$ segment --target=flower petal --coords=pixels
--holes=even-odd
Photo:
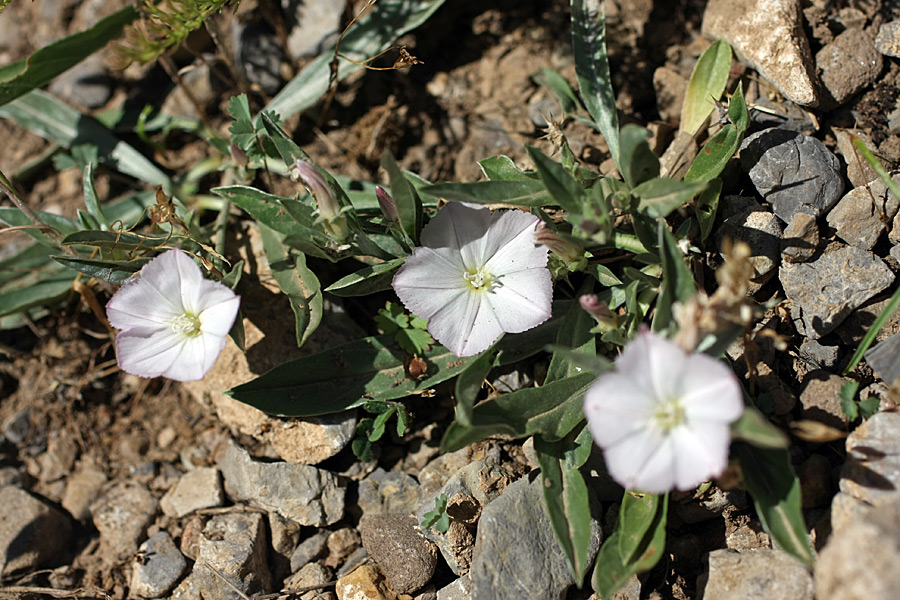
[[[648,492],[659,493],[671,490],[674,479],[671,454],[669,450],[669,439],[658,431],[648,428],[643,428],[633,433],[616,445],[604,449],[604,456],[608,471],[615,481],[627,489],[636,489]]]
[[[728,427],[720,425],[715,432],[707,428],[702,431],[688,427],[677,427],[671,431],[675,477],[675,486],[682,491],[687,491],[712,478],[721,475],[727,465],[730,433]],[[708,438],[705,434],[712,434]]]
[[[694,354],[689,357],[682,375],[682,405],[689,420],[702,419],[713,419],[728,423],[735,421],[742,413],[744,409],[743,394],[739,383],[731,370],[722,362],[704,354]]]
[[[547,266],[549,248],[535,242],[535,229],[540,221],[538,217],[521,211],[508,211],[498,216],[492,224],[484,252],[490,257],[484,268],[492,274],[503,274],[512,273],[524,269],[534,269]]]
[[[455,250],[459,255],[466,270],[473,270],[483,267],[489,256],[485,256],[484,251],[488,231],[492,222],[492,212],[485,207],[462,203],[450,202],[423,228],[421,235],[421,245],[432,248],[447,248]]]
[[[640,429],[646,428],[652,417],[655,401],[632,383],[628,377],[618,372],[611,372],[603,375],[585,392],[584,411],[595,442],[599,446],[604,449],[617,444]]]
[[[428,331],[442,344],[458,356],[472,356],[490,347],[503,333],[499,320],[488,303],[484,302],[485,293],[464,290],[457,293],[455,297],[448,299],[440,310],[429,318]]]
[[[240,304],[240,297],[236,296],[225,286],[216,286],[225,290],[212,290],[203,297],[202,304],[207,306],[198,315],[201,325],[200,329],[203,335],[214,335],[222,337],[227,336],[236,319]],[[221,299],[217,302],[213,302],[217,299]]]
[[[485,299],[491,306],[499,321],[501,329],[506,332],[515,333],[526,331],[544,322],[551,316],[552,300],[552,280],[549,270],[545,268],[534,268],[498,276],[495,284],[485,294]]]
[[[221,351],[226,344],[227,338],[222,336],[203,334],[187,339],[182,348],[181,355],[160,375],[178,381],[193,381],[202,379],[212,367]]]
[[[180,356],[185,337],[177,333],[169,327],[153,328],[133,328],[122,331],[116,336],[116,345],[118,365],[122,370],[131,374],[149,378],[161,376]]]
[[[462,275],[465,271],[458,253],[444,249],[434,249],[426,247],[416,247],[412,254],[394,276],[392,285],[403,305],[411,312],[424,319],[429,319],[443,308],[450,298],[473,291]]]

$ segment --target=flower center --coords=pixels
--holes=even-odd
[[[185,313],[177,316],[170,321],[170,326],[175,333],[187,337],[194,337],[200,334],[201,323],[199,317],[192,314]]]
[[[678,397],[668,397],[661,402],[656,409],[654,415],[654,421],[663,431],[667,432],[685,422],[685,412]]]
[[[463,274],[465,279],[473,289],[480,291],[490,287],[491,281],[492,279],[490,274],[480,269],[473,272],[467,272]]]

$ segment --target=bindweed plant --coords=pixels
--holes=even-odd
[[[732,53],[725,42],[714,42],[698,62],[683,107],[682,132],[706,143],[677,178],[664,173],[648,142],[649,131],[633,124],[619,127],[605,46],[605,24],[596,0],[571,0],[578,93],[560,74],[545,70],[540,80],[557,95],[568,117],[590,124],[604,135],[619,176],[604,176],[578,162],[558,124],[550,122],[551,154],[531,145],[525,149],[535,168],[525,171],[504,155],[480,160],[484,181],[433,183],[402,169],[389,151],[381,157],[387,188],[329,173],[292,140],[281,121],[310,105],[327,91],[327,57],[313,63],[256,115],[246,94],[230,99],[228,136],[207,132],[218,157],[189,175],[173,180],[98,122],[70,113],[40,92],[27,93],[63,123],[86,123],[111,142],[72,157],[88,157],[83,172],[85,207],[76,220],[30,211],[5,177],[2,186],[17,206],[0,208],[0,221],[27,232],[36,242],[2,264],[30,274],[0,278],[0,317],[36,318],[70,292],[75,276],[121,287],[105,307],[110,323],[117,330],[117,364],[128,373],[184,380],[201,378],[211,367],[229,333],[240,346],[243,332],[235,293],[244,265],[226,261],[226,229],[234,216],[255,222],[274,281],[291,305],[297,344],[303,346],[323,320],[326,296],[345,298],[385,293],[397,296],[371,322],[382,332],[282,364],[226,392],[230,397],[281,417],[308,417],[362,408],[372,415],[360,421],[353,449],[367,461],[395,418],[397,437],[404,435],[409,415],[402,400],[454,379],[455,416],[443,435],[441,450],[452,451],[491,437],[533,438],[549,519],[579,587],[590,572],[593,589],[607,599],[633,574],[651,569],[664,553],[670,491],[692,491],[729,470],[752,495],[763,526],[782,549],[809,566],[814,558],[800,510],[800,487],[790,465],[786,436],[764,419],[721,355],[732,342],[749,332],[757,315],[746,294],[754,273],[746,245],[728,247],[712,293],[698,286],[692,267],[703,254],[723,187],[721,174],[737,152],[750,120],[739,80],[719,121],[708,125],[729,80]],[[342,53],[367,53],[386,44],[383,31],[367,24],[393,14],[397,36],[427,19],[441,2],[382,3],[385,9],[343,37]],[[594,556],[590,553],[593,497],[598,483],[590,457],[601,455],[609,475],[624,489],[615,528]],[[493,370],[537,355],[550,359],[540,386],[487,395],[482,385]],[[94,162],[137,175],[157,189],[123,203],[101,203],[93,184]],[[20,101],[0,107],[0,113],[30,124],[66,145],[66,130],[51,130]],[[196,194],[198,178],[222,170],[222,184],[206,195]],[[439,499],[426,527],[447,519]],[[341,274],[330,286],[320,282],[325,267]],[[4,320],[0,326],[19,326],[23,320]],[[276,194],[292,184],[293,195]]]

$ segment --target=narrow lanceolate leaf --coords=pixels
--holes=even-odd
[[[68,246],[79,245],[99,248],[107,252],[118,251],[128,252],[134,255],[160,248],[171,238],[168,234],[136,234],[127,232],[94,230],[83,230],[68,234],[61,243]]]
[[[298,347],[302,346],[319,325],[323,315],[323,297],[318,277],[306,266],[306,256],[301,252],[286,248],[282,242],[283,237],[267,226],[260,224],[260,232],[266,257],[271,271],[282,292],[288,296],[291,307],[295,315],[295,328]]]
[[[45,246],[51,248],[58,248],[57,243],[35,226],[18,208],[10,207],[0,207],[0,223],[12,227],[23,227],[22,232],[28,235]],[[77,231],[80,227],[75,222],[65,217],[51,213],[36,210],[37,217],[46,225],[64,235]]]
[[[340,53],[361,62],[382,52],[395,40],[423,24],[443,4],[445,0],[380,0],[369,13],[354,24],[343,38],[340,45]],[[306,67],[277,94],[265,109],[275,112],[285,119],[311,107],[328,91],[333,54],[329,51],[322,54]],[[341,58],[337,78],[343,79],[362,68]]]
[[[452,451],[497,434],[508,435],[518,438],[540,433],[550,441],[564,437],[584,419],[582,404],[584,394],[596,376],[592,373],[583,373],[576,376],[557,381],[538,388],[524,388],[508,394],[499,395],[478,404],[472,412],[472,426],[465,427],[455,422],[448,427],[441,444],[442,451]]]
[[[582,198],[584,194],[584,189],[565,169],[563,165],[553,160],[536,148],[526,145],[526,150],[529,156],[535,164],[540,178],[547,190],[559,206],[571,214],[580,214],[582,210]]]
[[[706,182],[689,183],[669,178],[655,178],[644,182],[633,189],[632,194],[640,200],[637,210],[653,218],[664,218],[677,208],[687,203],[695,196],[703,192],[707,186]]]
[[[592,438],[588,429],[584,427],[573,431],[567,437],[555,442],[548,442],[538,435],[534,439],[534,449],[541,468],[545,505],[556,537],[565,554],[577,586],[581,588],[588,566],[592,558],[590,554],[591,530],[591,501],[588,488],[579,469],[591,454]]]
[[[421,193],[451,201],[469,202],[480,204],[494,204],[498,203],[528,207],[538,207],[555,204],[553,199],[542,182],[538,180],[521,180],[517,181],[486,181],[470,183],[443,183],[426,186],[420,189]]]
[[[619,151],[619,125],[606,48],[606,37],[605,18],[599,0],[570,0],[573,44],[577,77],[581,96],[592,118],[606,140],[612,156],[617,165],[621,166]]]
[[[325,291],[337,296],[346,297],[362,296],[391,289],[392,278],[397,270],[405,262],[406,258],[398,258],[393,260],[365,267],[344,277],[327,287]]]
[[[686,264],[684,255],[679,248],[674,237],[665,225],[664,221],[660,219],[658,228],[660,255],[662,261],[664,276],[652,325],[653,331],[663,331],[670,326],[672,318],[672,306],[676,303],[684,303],[694,295],[697,290],[692,273]]]
[[[55,260],[66,267],[90,277],[105,281],[115,285],[122,285],[130,280],[149,260],[147,258],[124,262],[107,261],[97,259],[77,258],[69,256],[53,256]]]
[[[99,160],[101,164],[152,185],[161,185],[168,194],[172,192],[172,184],[168,176],[136,149],[118,138],[107,128],[94,118],[83,114],[47,93],[40,90],[34,90],[20,98],[0,107],[0,117],[9,118],[39,136],[52,141],[67,149],[76,144],[88,143],[96,145],[99,151]]]
[[[72,293],[72,284],[75,278],[75,273],[60,268],[59,272],[49,274],[32,285],[9,291],[0,294],[0,317],[18,313],[36,306],[47,305],[64,299],[68,294]]]
[[[405,176],[390,151],[386,150],[382,158],[382,167],[387,171],[390,180],[391,194],[396,207],[402,229],[417,246],[419,233],[423,225],[423,216],[422,203],[413,185]]]
[[[495,348],[490,348],[475,356],[475,358],[458,377],[455,386],[456,410],[456,421],[466,428],[471,425],[473,408],[487,376],[490,371],[496,364],[498,356]]]
[[[764,449],[737,442],[733,447],[734,453],[740,464],[745,486],[753,498],[756,510],[765,529],[780,549],[807,565],[812,566],[815,560],[815,555],[807,535],[801,504],[801,492],[799,480],[793,472],[787,450],[781,449]]]
[[[123,27],[138,17],[134,7],[128,6],[97,22],[92,28],[63,38],[38,50],[29,57],[0,68],[0,105],[5,104],[45,84],[103,47],[121,34]]]
[[[555,344],[560,350],[554,351],[545,380],[545,384],[577,375],[585,369],[576,362],[575,357],[583,357],[590,360],[596,358],[596,338],[590,331],[596,324],[593,318],[577,303],[573,302],[571,307],[559,331]],[[590,293],[593,287],[588,280],[580,291],[579,295]]]
[[[709,181],[719,176],[729,161],[737,151],[749,123],[749,117],[742,91],[740,83],[729,104],[729,117],[732,123],[726,125],[715,135],[706,142],[684,177],[684,181],[689,182]]]
[[[668,495],[660,496],[627,492],[623,498],[615,528],[611,536],[604,542],[599,551],[592,578],[593,586],[599,596],[604,599],[612,598],[631,575],[645,572],[653,568],[662,556],[665,546],[668,502]]]
[[[693,71],[686,90],[681,113],[681,130],[693,135],[699,130],[716,107],[714,102],[719,100],[727,84],[732,61],[731,47],[723,40],[719,40],[712,43],[701,56]]]
[[[109,229],[109,223],[103,212],[93,181],[93,165],[89,164],[84,168],[83,181],[85,203],[88,213],[105,229]]]
[[[52,262],[51,256],[56,249],[48,247],[38,243],[33,243],[14,255],[0,259],[0,286],[29,276],[33,273],[44,271],[47,265]]]
[[[648,141],[650,134],[647,129],[633,124],[628,124],[622,130],[620,136],[620,158],[619,169],[628,186],[633,188],[649,180],[658,177],[660,169],[659,161],[650,148]]]
[[[787,448],[790,443],[785,433],[767,420],[759,410],[749,406],[745,408],[740,418],[731,425],[732,435],[732,441],[744,441],[752,445],[762,448]]]
[[[487,179],[494,181],[510,181],[533,180],[538,178],[537,173],[523,171],[517,166],[512,159],[504,155],[496,155],[482,160],[478,163]]]

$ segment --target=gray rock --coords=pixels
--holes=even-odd
[[[900,334],[896,334],[870,348],[865,354],[865,359],[867,363],[884,382],[890,385],[900,376]]]
[[[342,16],[346,5],[346,0],[280,0],[285,19],[290,31],[287,42],[287,48],[289,56],[294,59],[313,57],[317,56],[333,44],[340,32]]]
[[[749,245],[752,252],[749,262],[753,267],[756,274],[751,280],[749,293],[754,294],[775,273],[780,261],[782,227],[776,216],[760,207],[760,210],[751,210],[739,213],[726,219],[718,230],[717,235],[718,244],[721,250],[726,240],[741,241]]]
[[[819,368],[827,370],[836,368],[840,357],[840,347],[836,346],[824,345],[817,340],[806,339],[801,343],[800,350],[800,354],[814,363]]]
[[[49,91],[70,102],[85,108],[91,109],[103,107],[109,99],[112,93],[111,85],[112,81],[106,69],[103,54],[95,53],[54,79],[49,86]]]
[[[890,285],[894,279],[894,275],[881,259],[866,251],[850,246],[838,246],[832,245],[822,253],[820,257],[811,262],[782,265],[779,276],[787,298],[791,300],[792,319],[800,334],[813,339],[817,339],[833,330],[855,309]]]
[[[828,224],[835,229],[838,236],[849,244],[867,250],[872,249],[898,213],[900,205],[879,178],[867,184],[853,189],[840,200],[829,213],[827,217]]]
[[[555,537],[544,506],[541,477],[536,474],[522,478],[507,487],[502,495],[485,507],[478,524],[477,538],[470,575],[472,582],[472,596],[474,600],[491,599],[501,600],[530,598],[548,600],[564,598],[567,590],[574,582],[564,554]],[[600,543],[601,533],[599,521],[592,520],[588,563],[592,562]]]
[[[211,467],[198,467],[182,475],[177,482],[163,497],[160,502],[160,507],[165,514],[173,517],[180,518],[196,510],[223,506],[224,498],[219,470]]]
[[[328,537],[328,532],[320,531],[307,538],[296,547],[291,556],[290,561],[291,572],[295,572],[309,563],[325,556],[327,552],[327,548],[326,544]]]
[[[267,516],[271,538],[270,543],[273,553],[270,561],[272,573],[275,579],[282,579],[294,571],[291,567],[291,557],[298,544],[301,534],[301,525],[294,521],[286,519],[276,512],[269,512]]]
[[[246,501],[263,509],[276,511],[284,517],[304,525],[321,526],[332,524],[343,517],[346,488],[339,478],[328,472],[311,466],[290,464],[285,462],[265,463],[254,461],[245,450],[233,444],[226,451],[220,465],[228,495],[236,501]]]
[[[783,231],[782,248],[782,258],[787,262],[804,262],[810,259],[815,253],[819,240],[819,231],[815,216],[808,213],[796,212]]]
[[[762,548],[757,550],[741,553],[725,549],[709,552],[709,571],[700,577],[697,588],[703,591],[703,600],[769,600],[775,598],[781,598],[795,600],[813,600],[814,583],[812,575],[805,566],[782,552],[772,549]]]
[[[359,532],[355,528],[343,527],[330,533],[326,540],[326,546],[328,550],[328,556],[325,562],[327,566],[336,567],[346,563],[349,557],[361,548],[361,541]]]
[[[335,600],[337,595],[330,589],[328,585],[334,578],[333,571],[327,567],[318,563],[310,563],[295,573],[284,582],[284,590],[295,590],[307,588],[315,586],[321,586],[321,589],[309,591],[298,596],[300,600]]]
[[[413,516],[406,514],[386,514],[382,515],[364,515],[360,521],[359,528],[363,545],[370,556],[377,562],[395,590],[402,594],[411,594],[424,586],[433,576],[437,562],[437,548],[432,542],[426,539]]]
[[[739,490],[725,490],[713,485],[703,496],[697,499],[688,498],[689,502],[680,502],[674,505],[676,513],[685,523],[691,524],[721,517],[726,510],[743,509],[749,507],[746,492]]]
[[[248,82],[259,86],[267,95],[273,95],[278,92],[282,85],[281,64],[284,58],[284,53],[275,33],[267,24],[260,21],[252,21],[245,23],[240,23],[236,20],[233,35],[237,62]]]
[[[131,593],[143,598],[160,598],[171,591],[184,574],[187,568],[187,562],[185,558],[177,548],[168,532],[160,531],[151,537],[140,546],[137,557],[132,564]]]
[[[470,600],[472,597],[472,583],[469,576],[465,575],[457,579],[451,583],[438,590],[437,595],[437,600]]]
[[[40,466],[40,482],[47,484],[60,480],[70,474],[79,450],[77,443],[69,433],[62,435],[57,432],[53,432],[49,436],[46,451],[37,457],[37,461]]]
[[[825,93],[830,104],[844,104],[855,94],[874,82],[882,70],[883,62],[882,56],[876,49],[872,39],[863,29],[847,29],[840,34],[830,43],[817,52],[815,59]]]
[[[158,510],[158,502],[144,486],[132,480],[116,481],[91,505],[90,510],[94,524],[100,534],[101,542],[106,550],[106,555],[113,561],[124,561],[136,552]]]
[[[261,514],[253,512],[237,512],[213,516],[206,524],[199,542],[199,554],[192,573],[193,584],[200,589],[204,600],[234,600],[272,591],[271,578],[267,563],[267,546],[265,521]]]
[[[0,487],[0,559],[0,575],[6,576],[23,571],[35,570],[50,561],[59,558],[66,548],[71,534],[71,525],[69,519],[60,511],[20,488],[12,486]]]
[[[31,411],[27,408],[23,408],[12,415],[3,423],[2,430],[2,434],[5,439],[12,444],[18,446],[23,445],[32,433]]]
[[[208,63],[200,63],[182,73],[183,86],[174,87],[164,101],[160,110],[164,114],[192,119],[198,119],[200,115],[195,104],[188,95],[184,88],[187,88],[202,110],[226,91],[224,81],[229,81],[217,75],[214,70]]]
[[[797,212],[809,212],[816,216],[826,212],[839,200],[844,188],[839,161],[819,140],[803,134],[780,128],[773,128],[758,132],[746,138],[742,144],[740,158],[742,167],[749,175],[758,192],[771,204],[775,214],[787,224]]]
[[[482,461],[477,460],[460,469],[432,496],[420,496],[420,503],[416,518],[418,523],[423,522],[425,513],[435,510],[435,499],[444,493],[448,499],[447,513],[451,518],[450,529],[445,533],[439,533],[432,529],[425,530],[425,536],[436,544],[453,572],[457,574],[464,574],[470,567],[476,539],[473,532],[482,511],[486,506],[500,495],[513,478],[510,474],[500,467],[489,465]]]
[[[878,179],[878,174],[860,154],[853,143],[853,137],[863,143],[873,154],[878,155],[877,147],[865,132],[858,130],[849,130],[834,128],[833,130],[836,141],[836,152],[843,160],[847,169],[847,177],[854,187],[863,186],[874,180]]]
[[[815,597],[831,600],[849,600],[886,598],[896,598],[900,592],[900,499],[895,498],[893,502],[865,511],[851,519],[831,536],[819,556],[815,571]]]
[[[832,499],[831,504],[830,521],[833,532],[837,531],[843,527],[857,516],[862,514],[871,509],[872,505],[856,498],[848,493],[838,492]],[[895,497],[900,498],[900,494],[894,494],[884,498],[885,502],[890,503]]]
[[[481,461],[485,464],[499,464],[500,456],[498,448],[494,445],[490,445],[475,454],[471,445],[457,451],[440,455],[423,467],[420,471],[418,477],[420,485],[419,492],[419,506],[427,505],[426,512],[434,508],[434,499],[440,492],[442,487],[461,469],[474,461]]]
[[[62,506],[75,518],[79,520],[84,520],[90,517],[90,506],[107,481],[105,473],[93,460],[87,460],[83,458],[76,467],[74,473],[67,479],[66,486],[61,501]]]
[[[882,24],[875,39],[875,48],[883,55],[894,57],[900,57],[900,20],[895,20]]]
[[[847,420],[841,408],[840,390],[843,384],[843,378],[823,370],[815,370],[808,373],[804,379],[804,387],[800,395],[799,401],[801,406],[801,419],[816,421],[837,429],[847,431]]]
[[[840,490],[859,500],[872,504],[877,504],[886,497],[900,490],[900,413],[888,412],[878,412],[859,426],[846,439],[847,459],[841,471]]]
[[[814,67],[808,41],[803,30],[803,19],[799,3],[794,0],[709,0],[704,13],[702,28],[704,34],[713,39],[722,38],[729,42],[738,55],[768,80],[788,99],[802,106],[815,106],[818,102]]]
[[[657,108],[662,120],[672,123],[676,123],[680,120],[683,101],[688,81],[686,77],[677,71],[666,66],[660,66],[653,72],[653,84],[655,92]]]
[[[0,467],[0,488],[9,485],[19,487],[23,487],[23,481],[22,474],[19,469],[11,466]]]
[[[419,485],[415,479],[401,471],[394,471],[388,472],[383,469],[378,468],[359,483],[359,493],[358,505],[364,514],[369,515],[393,513],[402,513],[413,514],[417,510]]]

